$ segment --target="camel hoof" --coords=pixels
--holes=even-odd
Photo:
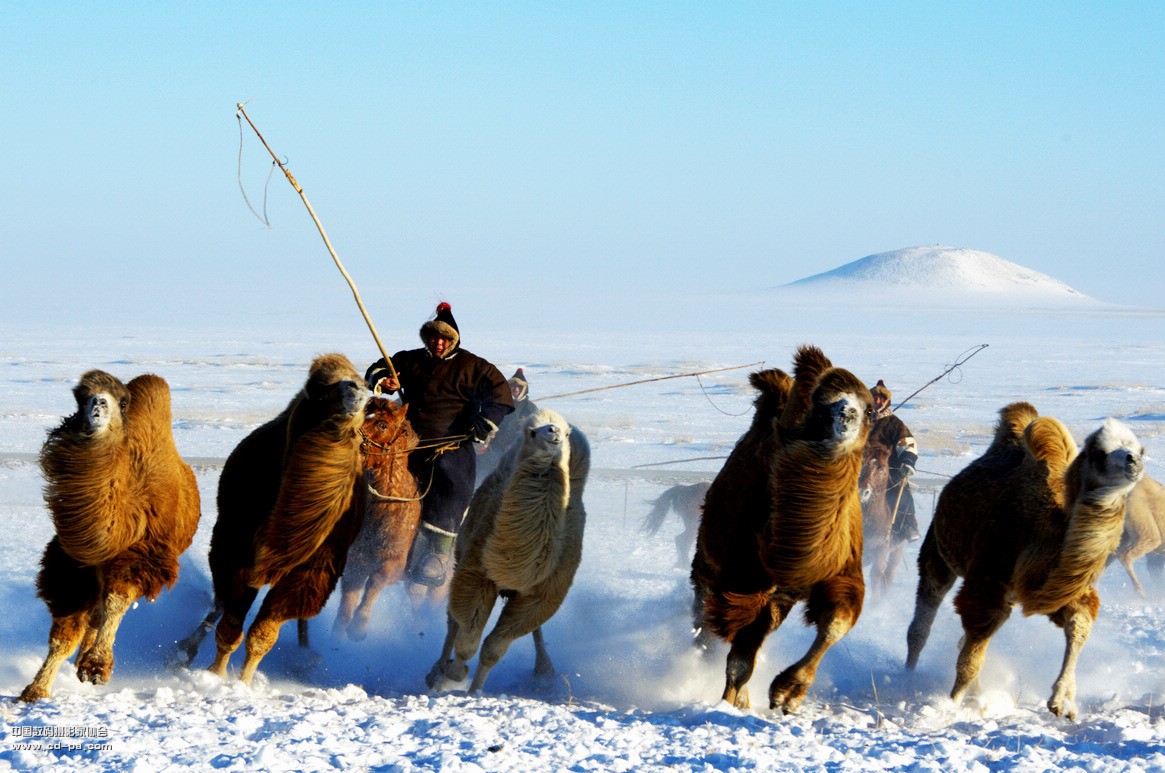
[[[42,699],[47,699],[51,696],[48,690],[35,685],[30,684],[21,693],[18,700],[27,703],[32,703]]]
[[[769,696],[771,710],[782,709],[785,714],[795,713],[801,705],[808,690],[809,684],[798,681],[791,681],[781,682],[779,676],[771,688]]]
[[[445,675],[445,669],[451,665],[452,659],[443,662],[439,660],[431,669],[425,678],[426,685],[432,690],[439,691],[439,688],[443,686]]]
[[[76,671],[79,681],[96,685],[103,685],[109,682],[113,666],[112,662],[92,657],[88,657],[76,665]]]
[[[1047,706],[1049,710],[1056,716],[1074,722],[1077,717],[1077,709],[1072,701],[1057,698],[1049,699]]]

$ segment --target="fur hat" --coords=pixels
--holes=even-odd
[[[891,401],[891,391],[887,388],[882,379],[879,379],[875,387],[870,390],[872,395],[876,397],[882,395],[888,405]]]
[[[511,390],[516,389],[520,390],[515,399],[519,401],[527,399],[528,395],[528,382],[525,377],[523,369],[519,367],[514,374],[508,381]]]
[[[450,350],[457,348],[460,340],[458,327],[451,312],[451,306],[446,302],[440,302],[436,308],[434,317],[424,323],[421,327],[419,333],[422,341],[426,342],[429,337],[436,335],[451,341]]]

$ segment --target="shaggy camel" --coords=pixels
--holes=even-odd
[[[362,523],[362,512],[352,506],[357,483],[363,483],[360,453],[361,429],[368,392],[348,358],[338,353],[315,358],[305,385],[279,416],[253,431],[236,446],[225,463],[218,486],[218,516],[212,535],[209,557],[216,607],[188,641],[199,639],[221,614],[216,630],[216,657],[208,670],[225,677],[230,656],[242,641],[244,619],[263,585],[271,585],[246,637],[246,658],[239,679],[250,683],[261,659],[273,646],[284,621],[299,618],[302,644],[306,621],[320,612],[343,571],[348,551]],[[197,642],[181,645],[190,653],[197,651]]]
[[[584,434],[553,411],[541,408],[523,423],[523,443],[510,452],[475,494],[457,544],[456,567],[449,594],[447,637],[441,654],[425,681],[438,691],[464,679],[498,595],[507,600],[495,626],[483,643],[469,692],[480,692],[488,675],[515,639],[533,633],[537,655],[535,673],[553,674],[553,666],[543,644],[541,626],[557,611],[570,587],[581,558],[586,513],[581,499],[590,464],[590,450]]]
[[[892,583],[895,572],[904,552],[906,537],[895,535],[892,531],[895,514],[886,498],[891,478],[889,464],[891,450],[881,443],[869,442],[865,448],[859,482],[862,507],[865,560],[870,568],[872,590],[876,596],[886,592]],[[901,485],[908,485],[904,478]]]
[[[653,502],[652,507],[641,526],[641,531],[649,535],[654,535],[659,531],[669,512],[674,511],[681,520],[684,528],[675,538],[677,553],[677,566],[683,567],[690,565],[692,550],[697,534],[701,509],[707,492],[710,486],[710,482],[700,482],[694,484],[673,486],[667,489]]]
[[[737,444],[706,496],[691,575],[695,596],[694,623],[702,638],[707,629],[729,643],[723,700],[745,709],[749,706],[747,683],[755,667],[756,655],[766,636],[784,621],[795,604],[806,599],[805,620],[819,631],[806,655],[776,676],[769,689],[769,705],[791,713],[800,706],[825,652],[848,632],[860,615],[864,593],[862,570],[862,523],[857,481],[873,412],[870,391],[850,372],[834,367],[819,348],[802,345],[795,355],[794,379],[777,369],[752,374],[749,381],[759,391],[753,423]]]
[[[1066,644],[1062,666],[1047,704],[1053,715],[1075,719],[1075,667],[1099,609],[1099,597],[1093,586],[1103,570],[1107,555],[1117,547],[1123,526],[1126,495],[1143,475],[1142,447],[1128,428],[1111,418],[1087,438],[1080,454],[1066,428],[1055,418],[1038,416],[1034,407],[1021,401],[1002,408],[991,447],[944,486],[918,558],[919,574],[915,613],[908,632],[907,669],[914,669],[942,600],[959,576],[964,578],[954,603],[964,630],[951,697],[958,704],[977,680],[990,638],[1008,618],[1014,605],[1020,604],[1025,615],[1043,614],[1064,631]]]
[[[47,659],[19,698],[29,702],[48,697],[61,664],[80,646],[76,667],[79,680],[103,685],[109,681],[114,664],[112,648],[118,626],[129,607],[143,596],[151,601],[176,582],[179,572],[178,558],[192,542],[200,516],[200,500],[194,473],[180,456],[173,442],[169,385],[161,378],[150,374],[138,376],[127,385],[102,370],[87,371],[73,391],[78,410],[50,432],[39,457],[46,484],[44,494],[57,534],[46,546],[37,580],[38,594],[47,604],[52,618]]]
[[[1134,562],[1142,556],[1148,556],[1150,560],[1165,556],[1165,488],[1157,480],[1145,475],[1127,497],[1124,531],[1116,557],[1125,569],[1139,595],[1145,597],[1146,593],[1134,570]],[[1160,569],[1151,564],[1149,569]]]
[[[341,579],[341,603],[333,628],[334,635],[345,632],[350,640],[359,641],[365,638],[373,603],[384,587],[398,582],[402,577],[421,516],[421,502],[416,479],[408,469],[408,454],[418,445],[419,439],[406,418],[406,407],[387,398],[371,397],[365,409],[362,450],[365,458],[365,485],[357,490],[356,506],[363,509],[364,524],[348,552],[347,564]]]

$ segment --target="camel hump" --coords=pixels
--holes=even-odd
[[[779,397],[786,397],[791,389],[793,382],[792,378],[782,370],[774,368],[752,373],[749,377],[750,385],[759,392],[768,395]]]
[[[169,385],[163,378],[154,374],[142,374],[131,380],[127,386],[132,398],[126,410],[132,421],[142,421],[145,416],[153,425],[163,425],[169,429],[171,422],[171,397]]]
[[[589,442],[584,433],[577,426],[570,425],[569,444],[569,475],[572,499],[581,499],[582,491],[590,471],[591,461],[591,451]]]
[[[996,424],[992,446],[1007,445],[1017,446],[1023,444],[1025,431],[1028,425],[1039,417],[1038,412],[1034,406],[1027,402],[1014,402],[999,410],[999,420]]]
[[[1028,424],[1024,431],[1024,443],[1029,453],[1048,467],[1049,474],[1060,478],[1077,454],[1075,443],[1066,427],[1057,419],[1045,416],[1036,418]]]
[[[813,393],[821,376],[832,367],[832,363],[819,347],[806,344],[799,346],[794,356],[794,379],[790,397],[781,416],[780,423],[782,427],[793,427],[810,410]]]

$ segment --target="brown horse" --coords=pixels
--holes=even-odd
[[[408,455],[418,444],[419,438],[407,420],[405,406],[383,397],[371,397],[366,407],[363,428],[363,442],[365,485],[357,491],[358,506],[363,508],[365,523],[349,551],[346,568],[341,580],[341,603],[333,628],[333,634],[346,633],[349,639],[357,641],[365,638],[373,603],[385,586],[399,582],[404,572],[421,516],[421,502],[416,479],[408,469]]]
[[[898,488],[891,488],[889,462],[891,449],[880,443],[873,442],[866,445],[859,481],[859,490],[861,494],[865,553],[870,570],[871,587],[875,595],[882,595],[892,583],[897,565],[901,562],[905,544],[904,538],[892,532]]]

